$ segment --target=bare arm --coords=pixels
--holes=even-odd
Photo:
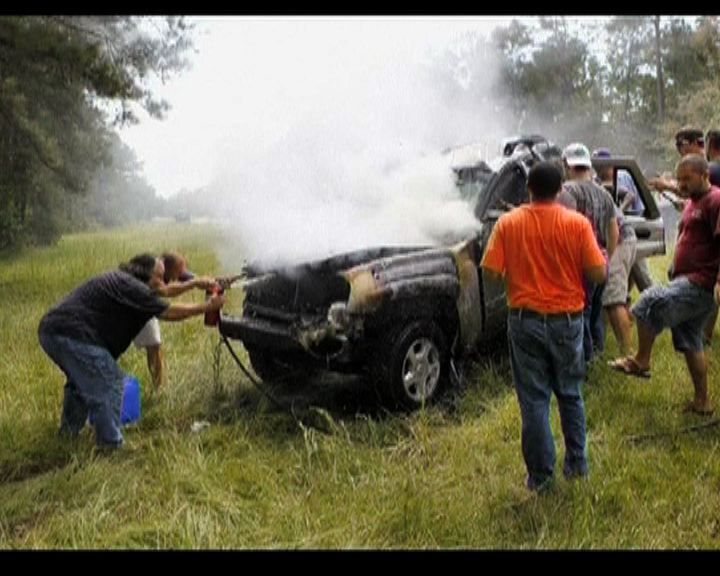
[[[605,282],[607,278],[607,265],[602,265],[585,269],[585,275],[589,281],[595,284],[601,284]]]
[[[625,191],[625,195],[619,207],[622,212],[623,212],[634,202],[635,198],[635,193],[627,189],[622,189]]]
[[[676,195],[678,191],[677,182],[673,179],[668,177],[660,176],[659,177],[651,178],[648,181],[649,186],[659,192],[668,191],[672,192]]]
[[[686,200],[680,198],[673,193],[665,191],[661,191],[660,194],[672,204],[676,211],[681,212],[684,210]]]
[[[200,315],[212,311],[219,310],[224,305],[225,297],[219,294],[214,296],[205,302],[201,303],[173,303],[158,317],[163,320],[168,321],[181,321],[193,316]]]
[[[157,292],[164,297],[175,297],[195,288],[206,289],[211,289],[216,282],[214,278],[207,276],[203,276],[201,277],[195,277],[184,282],[176,281],[171,282],[157,288]]]
[[[619,229],[618,225],[617,218],[613,216],[610,223],[608,231],[607,250],[608,255],[608,259],[610,259],[616,248],[618,243],[619,237]]]

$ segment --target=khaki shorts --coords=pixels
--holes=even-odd
[[[635,257],[637,248],[637,243],[636,239],[631,237],[630,239],[625,239],[618,244],[610,260],[609,265],[608,279],[602,294],[602,303],[603,307],[611,306],[626,303],[628,292],[628,280],[631,269],[635,261]]]
[[[137,348],[142,348],[162,345],[162,341],[159,320],[154,317],[150,319],[136,336],[133,342]]]

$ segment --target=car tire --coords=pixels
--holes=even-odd
[[[449,359],[445,336],[437,324],[431,320],[415,320],[391,332],[379,345],[376,350],[373,374],[376,387],[384,400],[389,402],[395,407],[415,411],[436,399],[448,377]]]

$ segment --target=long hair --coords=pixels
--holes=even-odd
[[[146,253],[134,256],[129,262],[120,263],[119,269],[133,276],[142,282],[147,284],[152,277],[156,266],[156,258],[153,254]]]

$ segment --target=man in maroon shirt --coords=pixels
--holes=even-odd
[[[655,338],[665,328],[671,328],[674,348],[684,354],[694,386],[694,399],[687,409],[704,416],[714,413],[707,386],[707,362],[703,347],[703,328],[714,308],[714,301],[720,300],[720,286],[718,276],[720,260],[720,188],[710,185],[708,163],[700,154],[689,154],[680,161],[677,168],[678,192],[686,201],[681,219],[670,284],[666,286],[655,286],[644,291],[632,312],[637,320],[638,350],[636,355],[618,359],[610,363],[612,367],[626,374],[648,378],[650,374],[650,359]]]

